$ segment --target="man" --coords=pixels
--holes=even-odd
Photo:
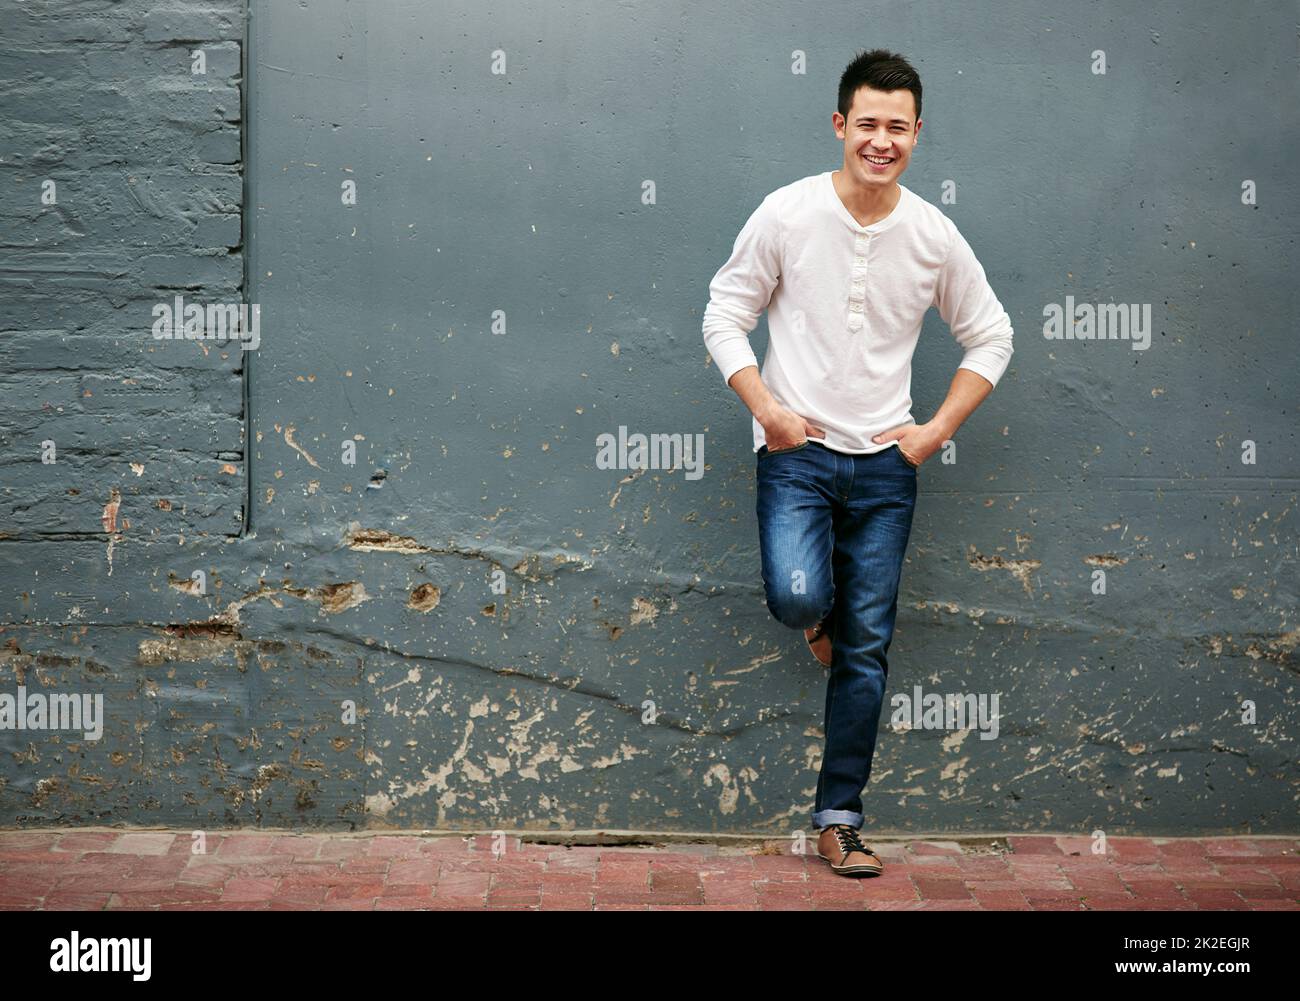
[[[744,225],[726,262],[712,280],[703,323],[704,341],[723,378],[752,413],[763,584],[769,610],[783,624],[802,629],[814,656],[830,670],[825,707],[825,747],[811,820],[820,831],[817,853],[838,873],[851,876],[878,875],[882,862],[857,836],[864,822],[861,795],[870,775],[897,606],[897,591],[917,493],[917,469],[949,439],[998,382],[1012,355],[1012,327],[971,248],[945,214],[897,181],[909,164],[920,131],[922,87],[916,71],[898,54],[878,49],[858,55],[842,74],[833,126],[844,150],[840,169],[802,178],[769,194]],[[916,424],[911,415],[911,362],[924,315],[933,304],[965,352],[945,400],[929,423]],[[761,376],[748,337],[767,308],[770,338]]]

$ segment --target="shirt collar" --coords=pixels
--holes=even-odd
[[[903,217],[910,206],[911,192],[899,182],[900,198],[890,214],[869,226],[863,226],[856,220],[843,203],[835,189],[832,170],[823,173],[823,186],[835,214],[856,232],[874,235],[885,231],[894,225]]]

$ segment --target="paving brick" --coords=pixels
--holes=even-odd
[[[70,852],[103,851],[108,846],[115,842],[119,836],[116,832],[70,832],[58,836],[56,842],[51,846],[52,850],[59,852]]]
[[[336,865],[337,872],[353,875],[360,874],[372,875],[387,873],[392,865],[399,865],[413,860],[399,856],[383,856],[379,857],[363,856],[356,856],[338,861]]]
[[[45,895],[42,901],[42,910],[94,911],[105,909],[112,893],[108,891],[93,892],[56,889]]]
[[[318,844],[315,857],[319,859],[342,859],[366,855],[366,839],[358,838],[340,838],[332,839],[326,838],[320,840]]]
[[[704,904],[741,903],[756,902],[758,898],[758,891],[752,886],[734,886],[716,887],[705,884],[702,894]]]
[[[927,902],[917,899],[910,900],[871,900],[868,909],[872,911],[919,910],[924,909]],[[951,901],[946,903],[959,904],[970,903],[975,907],[979,907],[978,902],[972,901]]]
[[[1003,858],[963,858],[957,860],[957,869],[963,879],[970,880],[999,879],[1007,879],[1012,871]]]
[[[320,836],[288,835],[281,835],[276,838],[271,847],[272,853],[279,855],[289,855],[294,857],[315,858],[322,840]]]
[[[0,890],[0,911],[19,910],[37,910],[42,908],[42,898],[31,896],[18,896],[8,895]]]
[[[263,911],[272,909],[271,903],[267,901],[235,902],[216,901],[208,903],[187,902],[175,903],[164,903],[157,906],[157,911]],[[283,906],[277,909],[292,910],[297,910],[297,907]]]
[[[1182,899],[1182,894],[1177,883],[1169,879],[1152,879],[1124,878],[1123,881],[1133,895],[1140,899],[1167,898]]]
[[[368,911],[376,909],[377,898],[372,896],[362,896],[364,897],[328,899],[316,908],[323,911]]]
[[[210,903],[218,901],[221,895],[219,890],[212,888],[177,884],[171,888],[145,891],[138,891],[127,889],[113,892],[108,909],[128,908],[150,908],[165,903],[201,902]]]
[[[27,850],[49,852],[57,842],[58,838],[62,836],[62,832],[28,832],[0,831],[0,857],[7,858],[17,853]]]
[[[590,892],[596,882],[594,873],[578,871],[558,872],[548,871],[541,875],[540,884],[543,892],[562,893],[583,893]]]
[[[890,884],[883,883],[880,877],[872,877],[856,881],[862,885],[862,892],[871,902],[882,901],[896,901],[919,900],[918,891],[909,879],[905,882]],[[840,880],[846,877],[835,877]]]
[[[1258,844],[1247,839],[1221,838],[1203,838],[1202,842],[1205,848],[1207,857],[1220,856],[1258,856],[1261,850]]]
[[[959,900],[924,900],[914,909],[921,910],[966,911],[974,911],[983,909],[975,899]]]
[[[1042,836],[1010,836],[1007,840],[1011,850],[1016,856],[1036,855],[1059,856],[1063,853],[1055,838]]]
[[[221,899],[226,902],[253,901],[269,900],[274,896],[279,880],[272,878],[249,878],[235,877],[225,883],[221,893]]]
[[[437,881],[440,871],[439,863],[434,859],[423,857],[414,859],[400,859],[392,861],[388,864],[386,882],[390,884],[416,883],[432,884]]]
[[[593,897],[592,893],[556,893],[542,892],[540,910],[574,910],[587,911],[592,909]]]
[[[841,894],[834,894],[814,891],[810,894],[809,901],[812,909],[819,911],[834,910],[863,911],[868,909],[869,899],[861,896],[848,896]]]
[[[465,872],[453,873],[442,872],[436,884],[440,895],[454,895],[469,896],[487,894],[491,881],[491,875],[487,873],[469,873]]]
[[[366,856],[373,858],[383,858],[387,859],[416,857],[423,853],[422,843],[424,838],[412,836],[376,836],[367,839]],[[486,845],[484,850],[490,855],[490,845]]]
[[[1273,887],[1262,885],[1250,885],[1241,887],[1236,891],[1244,899],[1251,902],[1270,899],[1279,900],[1297,900],[1296,893],[1279,886]]]
[[[1205,843],[1199,839],[1190,838],[1170,839],[1158,839],[1153,839],[1153,844],[1163,858],[1203,858],[1207,853]]]
[[[176,841],[176,835],[168,832],[139,832],[121,834],[108,846],[103,851],[116,854],[147,855],[165,855]]]
[[[475,892],[471,889],[456,888],[445,888],[441,886],[436,886],[433,891],[434,904],[439,908],[462,907],[477,908],[482,909],[486,904],[487,892],[486,888],[479,892]]]
[[[922,856],[962,856],[963,852],[959,844],[952,841],[916,841],[907,843],[906,848],[907,854]]]
[[[1106,842],[1108,853],[1122,861],[1133,862],[1151,862],[1158,861],[1162,858],[1162,854],[1152,838],[1121,837],[1109,837]]]
[[[1081,894],[1101,893],[1128,896],[1129,892],[1123,881],[1113,873],[1102,872],[1098,873],[1080,874],[1072,873],[1067,876],[1068,883]]]
[[[409,910],[428,910],[433,909],[433,897],[413,896],[400,896],[394,897],[384,896],[375,901],[375,910],[382,911]],[[480,901],[472,905],[467,905],[467,909],[482,907]]]
[[[0,895],[11,897],[42,897],[58,887],[66,889],[70,889],[78,885],[77,877],[65,874],[60,869],[22,874],[7,872],[0,876]],[[102,887],[81,884],[80,888],[87,890],[98,890]]]
[[[1248,909],[1246,902],[1235,890],[1225,888],[1221,889],[1184,889],[1184,896],[1202,909]]]
[[[651,871],[650,886],[655,891],[688,892],[698,894],[702,891],[699,874],[693,869],[689,871],[680,871],[660,872],[657,868]]]
[[[224,837],[214,852],[208,852],[224,860],[234,858],[246,858],[270,856],[276,840],[275,835],[246,835],[237,834]]]
[[[618,905],[638,905],[644,907],[650,902],[650,895],[646,890],[623,889],[598,886],[594,892],[594,901],[597,906]]]
[[[971,892],[966,886],[964,881],[960,879],[944,879],[926,876],[916,875],[913,880],[921,899],[939,899],[946,900],[971,899]]]
[[[972,889],[972,897],[984,910],[1027,910],[1032,909],[1022,893],[1012,890],[988,891],[978,886]]]

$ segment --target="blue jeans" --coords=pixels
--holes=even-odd
[[[887,674],[887,654],[893,633],[902,563],[911,528],[917,490],[917,471],[895,445],[871,454],[842,454],[811,439],[793,448],[771,452],[763,445],[756,454],[757,511],[764,587],[768,609],[782,624],[803,630],[830,614],[833,653],[825,705],[825,746],[811,822],[819,829],[835,823],[863,827],[862,794],[870,775]]]

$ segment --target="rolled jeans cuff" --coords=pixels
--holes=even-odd
[[[860,829],[864,823],[864,815],[853,811],[837,810],[824,810],[812,813],[812,824],[820,830],[833,825],[846,824],[856,829]]]

